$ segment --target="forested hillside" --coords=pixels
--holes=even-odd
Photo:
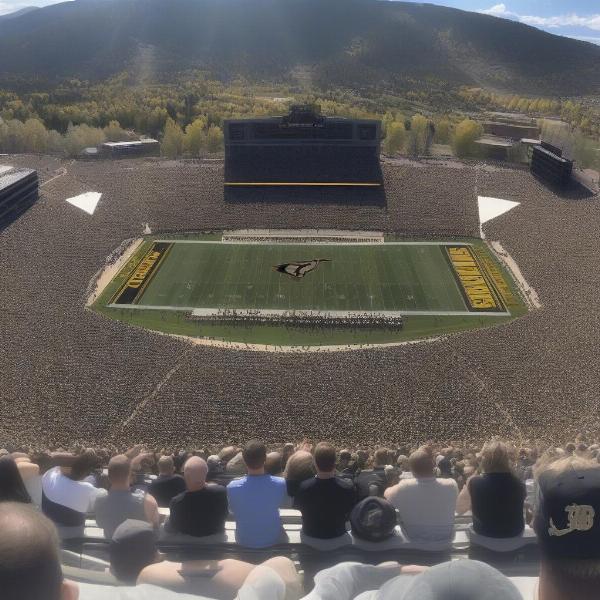
[[[476,85],[508,92],[558,95],[596,93],[600,90],[600,47],[553,35],[509,20],[437,6],[372,0],[170,0],[74,0],[0,20],[0,80],[5,85],[52,82],[58,78],[73,77],[98,80],[126,70],[134,71],[142,82],[190,69],[204,69],[211,78],[226,80],[241,76],[253,81],[301,82],[316,86],[337,86],[396,90],[429,83],[438,86]]]

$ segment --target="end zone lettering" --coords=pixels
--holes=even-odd
[[[470,247],[466,246],[446,246],[445,249],[454,274],[469,311],[478,312],[506,311],[493,286],[489,282],[484,271],[480,266]]]
[[[155,242],[141,260],[135,268],[133,272],[125,283],[114,296],[112,302],[114,304],[136,304],[145,289],[172,245],[171,243]]]

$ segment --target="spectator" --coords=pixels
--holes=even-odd
[[[159,526],[159,516],[157,502],[151,495],[139,490],[131,491],[130,486],[132,477],[131,462],[125,455],[117,455],[109,460],[108,471],[110,489],[107,495],[99,498],[96,503],[96,522],[104,531],[105,537],[110,539],[119,525],[127,519],[145,520],[155,527]]]
[[[352,455],[351,450],[345,449],[339,452],[339,459],[337,467],[338,472],[341,476],[351,478],[354,476],[356,468],[352,463]]]
[[[242,476],[246,474],[246,469],[241,450],[232,458],[228,462],[225,470],[227,474],[231,479]]]
[[[40,474],[40,465],[32,461],[30,456],[28,455],[15,458],[15,462],[25,488],[33,504],[39,508],[41,508],[42,498],[42,480]],[[37,459],[43,462],[43,458],[40,454]]]
[[[289,458],[293,455],[295,451],[295,447],[293,443],[288,442],[284,446],[282,452],[282,470],[285,470]]]
[[[120,582],[131,584],[150,584],[178,592],[183,592],[217,600],[232,600],[240,588],[252,598],[262,600],[258,595],[250,596],[250,591],[256,591],[252,579],[256,582],[261,579],[273,579],[282,585],[272,587],[282,587],[289,594],[284,597],[292,599],[299,597],[301,588],[298,576],[292,561],[283,557],[272,558],[263,563],[258,569],[252,564],[238,560],[230,559],[216,561],[208,560],[193,560],[182,562],[164,561],[157,549],[157,534],[148,523],[132,520],[128,520],[121,524],[116,530],[110,545],[110,567],[113,574]],[[279,597],[283,598],[284,594],[280,596],[264,595],[265,599]],[[254,573],[254,577],[249,579],[250,573]],[[272,570],[278,577],[273,578]]]
[[[285,538],[279,512],[279,508],[289,505],[289,499],[286,492],[285,479],[265,474],[264,466],[266,461],[266,447],[261,441],[252,440],[244,446],[243,457],[248,471],[247,475],[230,483],[227,488],[229,503],[236,520],[236,539],[241,545],[258,548],[270,546]]]
[[[412,479],[414,476],[410,470],[409,459],[407,455],[400,454],[397,458],[396,463],[399,474],[400,479]]]
[[[401,480],[398,484],[386,490],[383,496],[399,511],[399,519],[403,530],[411,541],[433,542],[442,541],[452,541],[454,534],[454,516],[458,490],[456,482],[452,479],[436,478],[434,474],[435,465],[431,455],[422,448],[410,454],[409,463],[413,478]]]
[[[50,521],[30,505],[21,503],[1,502],[0,507],[0,596],[5,600],[77,600],[78,594],[77,585],[64,581],[60,563],[59,542],[56,530]]]
[[[16,462],[9,454],[0,458],[0,502],[10,502],[31,503],[31,499],[23,481]]]
[[[166,563],[167,573],[153,573],[151,564],[145,568],[145,563],[157,559],[155,546],[147,535],[129,542],[127,533],[116,540],[120,550],[111,544],[111,567],[115,573],[123,574],[129,582],[134,580],[136,570],[142,569],[136,587],[121,587],[80,584],[64,580],[60,562],[59,540],[54,527],[48,519],[26,504],[5,502],[0,504],[0,586],[2,600],[152,600],[215,600],[232,599],[236,593],[239,600],[273,598],[295,600],[300,596],[300,584],[292,562],[288,559],[279,557],[270,560],[257,567],[238,561],[192,561],[188,563]],[[176,593],[144,582],[148,579],[158,580],[161,585],[167,585],[173,580],[191,587],[195,595]]]
[[[266,473],[276,476],[282,476],[283,472],[283,465],[282,456],[278,451],[268,453],[265,465],[265,469]]]
[[[485,444],[481,453],[481,464],[482,474],[471,477],[461,491],[457,504],[457,513],[462,514],[468,510],[473,512],[473,530],[480,535],[496,538],[505,538],[519,536],[524,531],[524,504],[526,496],[526,487],[513,472],[509,447],[503,442],[496,440]]]
[[[172,456],[162,456],[158,461],[158,477],[150,485],[148,491],[151,496],[155,498],[159,507],[164,508],[168,507],[172,499],[177,495],[185,491],[186,485],[183,477],[175,473],[175,466]]]
[[[385,448],[379,448],[374,455],[374,460],[373,469],[361,471],[355,478],[355,483],[357,491],[357,496],[359,501],[369,496],[376,496],[383,497],[383,493],[387,486],[387,478],[385,468],[388,461],[389,451]]]
[[[336,476],[336,452],[333,446],[322,441],[315,448],[314,460],[317,472],[317,476],[302,483],[294,499],[294,506],[302,512],[302,533],[308,536],[321,539],[329,539],[341,536],[346,533],[346,525],[351,511],[356,502],[356,497],[354,487],[351,481]]]
[[[93,511],[96,500],[104,494],[105,490],[99,490],[90,483],[82,480],[89,474],[96,464],[96,456],[86,452],[78,456],[62,452],[53,454],[53,459],[59,466],[49,469],[42,478],[42,510],[57,526],[59,534],[62,538],[77,537],[82,536],[87,514]]]
[[[184,475],[186,490],[171,500],[168,530],[197,537],[202,537],[223,532],[228,512],[227,490],[219,485],[206,483],[208,468],[207,464],[201,457],[189,457],[184,466]]]
[[[539,578],[513,578],[525,600],[598,600],[600,587],[600,466],[597,461],[575,455],[567,456],[549,464],[536,465],[535,473],[539,490],[539,501],[533,523],[540,551],[540,567]]]
[[[522,600],[520,593],[514,584],[496,569],[484,563],[470,560],[459,560],[439,564],[430,568],[412,565],[404,566],[391,562],[375,566],[346,562],[322,571],[315,576],[315,588],[302,600],[393,600]]]
[[[311,453],[305,450],[299,450],[292,455],[288,460],[284,473],[284,477],[286,481],[287,494],[291,497],[294,497],[303,481],[314,478],[315,472],[314,462]]]

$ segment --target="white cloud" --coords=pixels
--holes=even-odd
[[[481,10],[478,12],[499,17],[514,19],[526,24],[538,27],[554,28],[567,27],[581,27],[590,29],[596,31],[600,31],[600,14],[596,14],[587,16],[582,16],[574,13],[549,17],[545,17],[529,15],[521,15],[509,10],[504,3],[499,3],[487,9]]]

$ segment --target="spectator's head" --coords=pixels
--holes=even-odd
[[[410,469],[415,478],[420,478],[433,477],[435,464],[432,455],[424,449],[419,449],[413,452],[412,452],[409,458],[409,463]]]
[[[238,452],[227,464],[225,470],[227,474],[234,476],[241,476],[247,473],[247,469],[243,457],[242,452]]]
[[[238,449],[233,446],[229,446],[224,448],[220,451],[218,455],[223,465],[226,465],[231,459],[237,455]]]
[[[165,476],[170,476],[174,474],[175,470],[175,466],[174,462],[173,457],[169,455],[170,456],[161,456],[158,461],[158,470],[160,475]]]
[[[200,490],[205,487],[208,470],[208,465],[201,457],[190,457],[186,462],[184,466],[183,472],[187,490],[192,492]]]
[[[369,458],[369,453],[365,450],[358,450],[356,454],[356,460],[357,468],[362,469],[366,465]]]
[[[533,523],[541,553],[540,590],[540,600],[547,598],[576,598],[580,600],[597,599],[600,588],[600,465],[594,460],[571,455],[548,464],[545,469],[535,469],[539,490],[539,501]]]
[[[222,464],[221,460],[218,455],[210,455],[206,460],[208,467],[210,473],[220,472],[222,469]]]
[[[375,451],[374,456],[374,467],[384,467],[389,461],[389,450],[386,448],[380,448]]]
[[[63,580],[60,561],[59,540],[55,527],[47,518],[27,504],[8,502],[1,502],[0,508],[0,596],[5,600],[77,600],[78,590],[75,584]]]
[[[508,473],[512,472],[513,462],[512,458],[513,450],[509,445],[499,440],[493,440],[484,444],[481,453],[481,468],[484,473]]]
[[[565,452],[568,454],[572,454],[575,452],[576,448],[576,444],[572,442],[569,443],[565,445]]]
[[[13,502],[30,503],[31,499],[24,484],[15,461],[11,456],[7,455],[0,458],[0,502]]]
[[[108,466],[108,476],[111,488],[112,489],[124,489],[129,488],[131,477],[131,463],[127,456],[123,455],[116,455],[110,459]]]
[[[447,600],[451,598],[458,600],[522,600],[522,596],[516,587],[509,579],[496,569],[484,563],[470,560],[458,560],[436,565],[417,575],[411,577],[401,576],[390,580],[382,586],[374,596],[374,600]]]
[[[295,450],[296,450],[294,444],[290,442],[289,442],[284,445],[284,446],[282,450],[282,466],[284,470],[286,468],[285,467],[290,456],[294,454]]]
[[[134,585],[140,573],[145,567],[158,561],[159,557],[156,544],[157,536],[151,524],[142,521],[129,519],[119,525],[114,533],[109,547],[110,563],[110,569],[113,575],[121,582]]]
[[[336,450],[332,445],[326,442],[321,442],[315,447],[314,460],[318,475],[331,475],[335,474],[336,462]]]
[[[347,468],[350,463],[352,459],[352,454],[350,450],[346,449],[343,450],[339,452],[339,468],[342,469]]]
[[[351,525],[352,532],[354,536],[368,541],[377,542],[392,536],[397,522],[397,515],[393,506],[385,499],[374,496],[369,496],[358,503],[353,509],[349,518]]]
[[[407,456],[403,454],[399,455],[396,462],[397,462],[397,467],[403,472],[409,471],[410,469],[409,460]]]
[[[95,452],[90,449],[86,449],[74,458],[69,476],[72,480],[79,481],[88,476],[98,465],[98,458]]]
[[[278,452],[274,451],[267,454],[265,468],[266,473],[275,476],[280,476],[283,471],[283,464],[282,455]]]
[[[250,440],[245,446],[242,452],[243,458],[249,473],[255,473],[264,472],[264,468],[267,453],[265,444],[258,440]]]
[[[310,452],[301,450],[294,453],[289,459],[285,468],[284,477],[289,481],[301,482],[314,476],[315,474],[315,470],[313,458]]]

